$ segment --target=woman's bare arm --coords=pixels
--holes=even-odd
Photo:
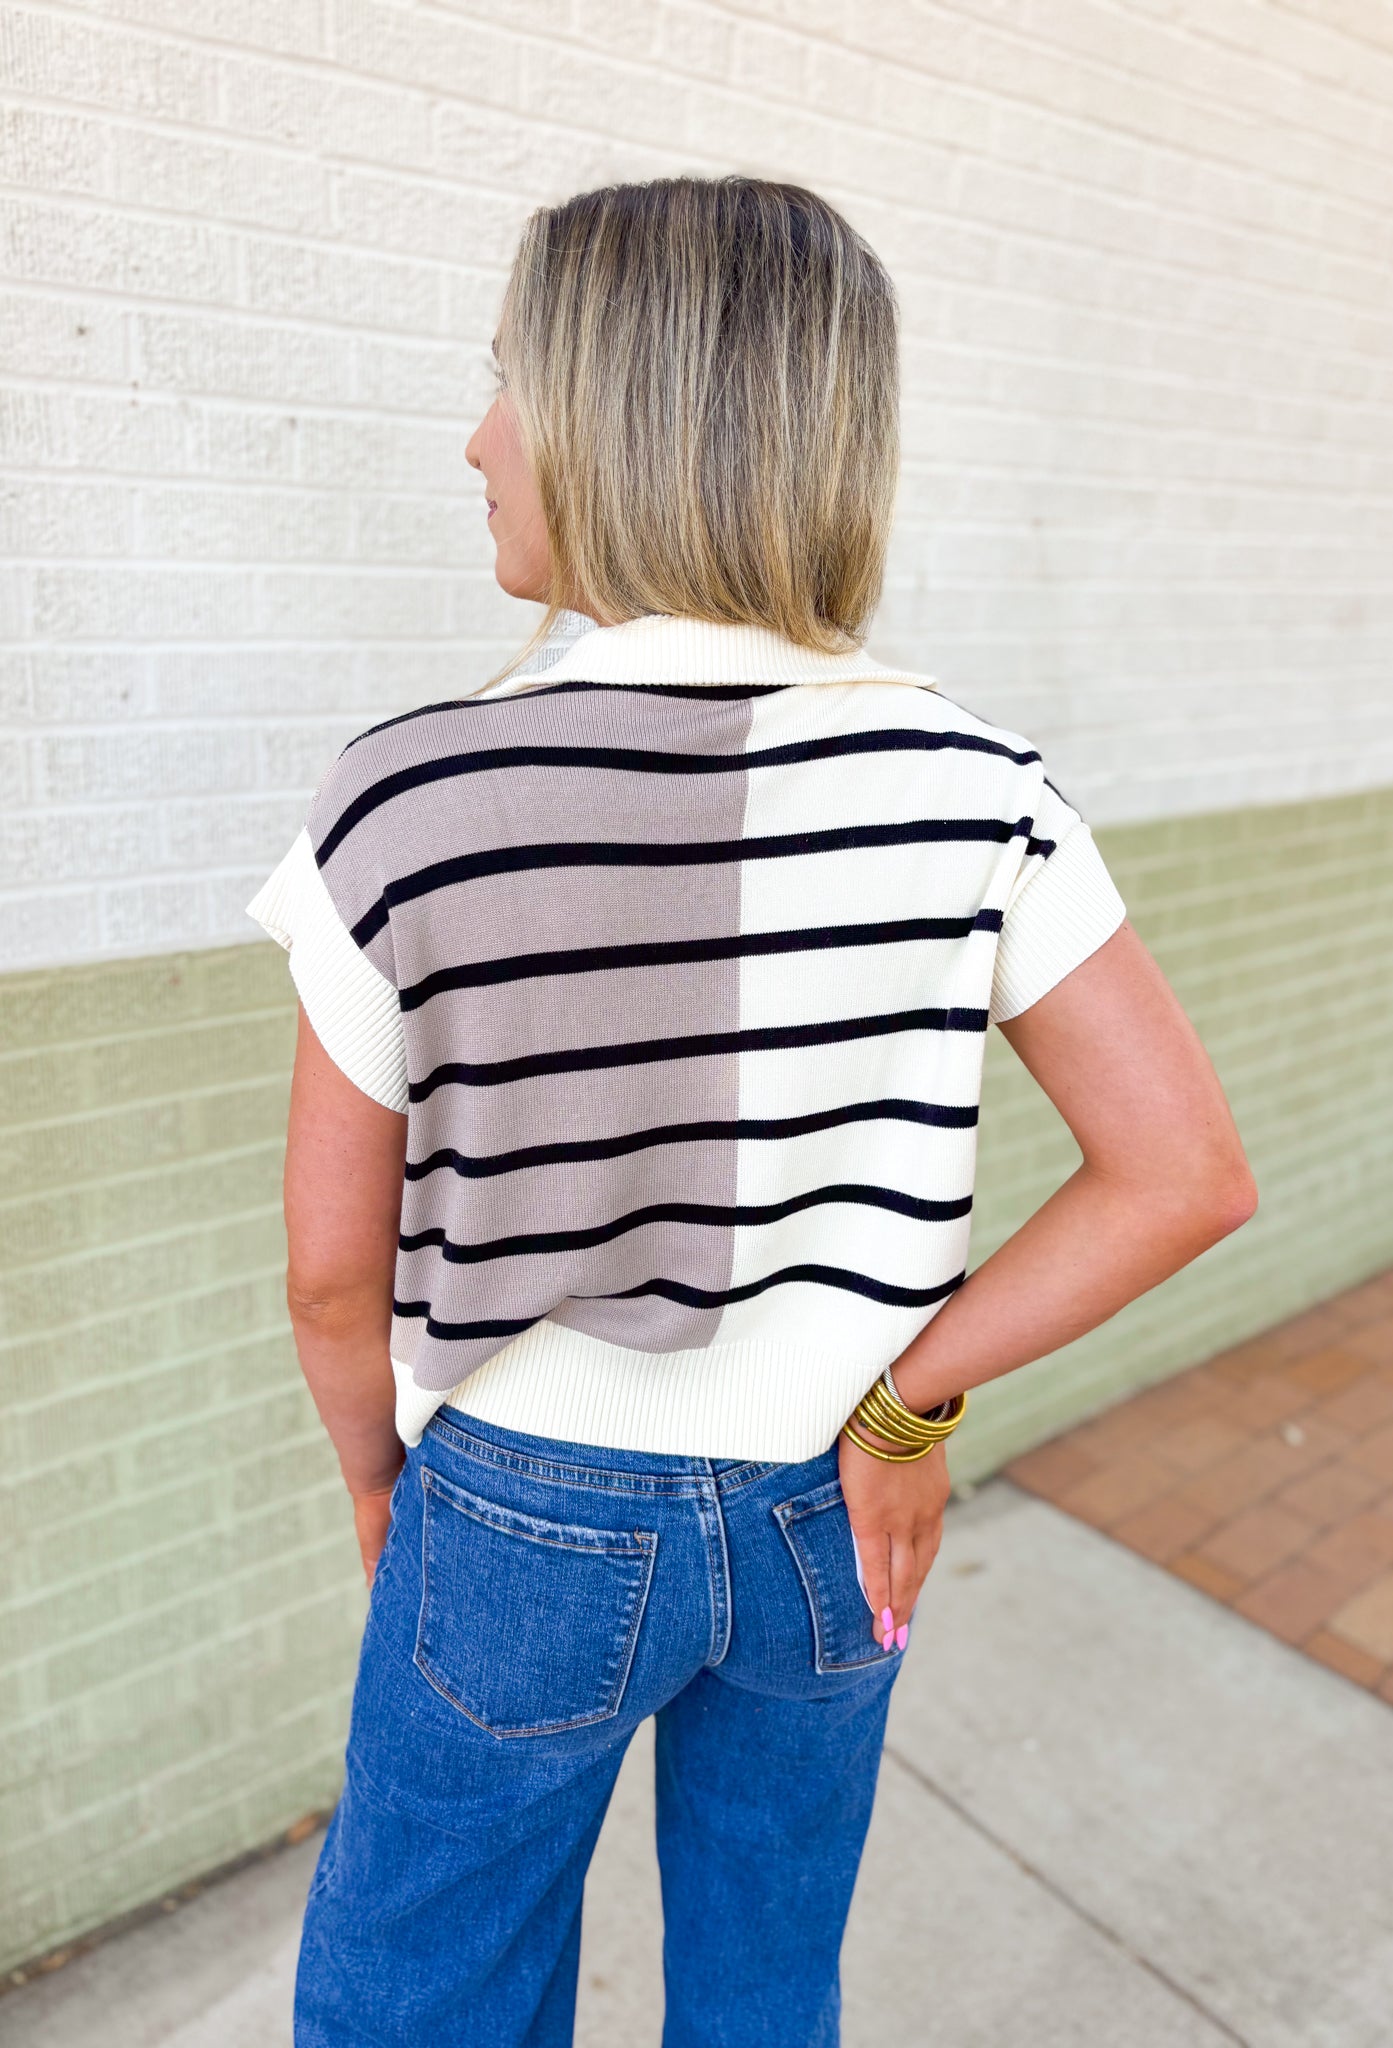
[[[1208,1055],[1152,955],[1126,921],[1107,941],[1035,1004],[999,1028],[1063,1117],[1083,1153],[1082,1163],[1055,1193],[964,1282],[895,1362],[894,1381],[904,1401],[918,1412],[1060,1348],[1098,1325],[1244,1223],[1256,1209],[1257,1191],[1228,1105]],[[880,1463],[843,1437],[839,1454],[842,1483],[876,1615],[886,1606],[902,1628],[938,1548],[947,1483],[942,1447],[916,1463]]]
[[[895,1382],[908,1404],[919,1410],[1066,1345],[1150,1290],[1251,1217],[1258,1203],[1256,1186],[1221,1085],[1197,1034],[1152,955],[1125,920],[1109,940],[1032,1007],[998,1027],[1069,1126],[1084,1158],[1074,1174],[955,1293],[894,1365]]]
[[[285,1209],[289,1246],[287,1296],[300,1363],[354,1499],[360,1538],[386,1535],[385,1505],[404,1455],[394,1424],[395,1392],[389,1352],[393,1285],[400,1219],[407,1118],[373,1100],[353,1084],[320,1045],[302,1005],[292,1086],[285,1174]]]

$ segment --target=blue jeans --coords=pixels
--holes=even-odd
[[[839,1949],[873,1801],[889,1696],[902,1656],[881,1650],[858,1578],[835,1447],[804,1463],[761,1463],[606,1450],[493,1427],[443,1407],[403,1466],[372,1591],[353,1700],[343,1794],[330,1823],[308,1895],[295,1993],[295,2048],[566,2048],[572,2041],[584,1878],[626,1746],[642,1719],[656,1714],[657,1832],[664,1910],[665,2048],[833,2048],[839,2037]]]

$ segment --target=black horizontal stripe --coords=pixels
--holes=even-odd
[[[398,990],[402,1011],[417,1009],[439,993],[537,978],[852,947],[964,938],[975,929],[1000,931],[1002,912],[985,908],[974,917],[919,918],[722,935],[713,938],[652,941],[542,951],[444,967]]]
[[[591,681],[577,682],[571,687],[610,691],[625,690],[642,694],[691,699],[712,698],[719,700],[737,700],[778,694],[794,686],[783,683],[742,683],[720,684],[692,683],[620,683]]]
[[[473,748],[409,765],[384,776],[359,793],[340,814],[315,851],[321,867],[350,833],[379,807],[412,790],[440,781],[533,766],[564,768],[589,767],[623,773],[694,776],[731,773],[837,757],[897,752],[968,751],[999,755],[1022,765],[1041,758],[1036,750],[1015,750],[977,734],[889,728],[833,735],[753,749],[711,753],[606,744],[535,743]],[[459,705],[441,704],[426,710],[455,709]],[[698,695],[707,693],[710,686],[699,686]]]
[[[979,1123],[979,1106],[927,1103],[888,1097],[784,1118],[706,1119],[670,1124],[588,1140],[559,1141],[517,1148],[503,1153],[467,1157],[451,1147],[439,1148],[418,1162],[406,1161],[405,1180],[419,1180],[447,1167],[462,1178],[479,1179],[548,1165],[606,1160],[667,1144],[783,1140],[859,1122],[897,1120],[944,1128],[973,1128]]]
[[[985,1032],[989,1021],[986,1009],[922,1008],[804,1025],[757,1027],[531,1054],[489,1063],[448,1062],[437,1067],[421,1081],[409,1083],[409,1101],[423,1101],[441,1085],[494,1086],[542,1076],[750,1051],[790,1049],[848,1041],[912,1030]]]
[[[354,925],[350,934],[361,948],[368,944],[386,924],[390,907],[417,899],[436,890],[491,875],[557,868],[612,867],[682,867],[919,843],[984,842],[1005,843],[1017,836],[1028,836],[1027,852],[1051,850],[1052,842],[1030,840],[1031,818],[1010,821],[992,818],[926,819],[704,841],[556,841],[492,848],[432,863],[387,885],[382,895]]]
[[[696,698],[739,699],[777,694],[790,686],[782,684],[700,685],[611,685],[588,680],[566,680],[550,683],[541,678],[524,690],[513,690],[494,696],[477,695],[455,700],[443,700],[420,706],[377,723],[351,738],[341,750],[341,755],[368,739],[394,728],[434,714],[490,708],[495,705],[510,703],[519,697],[552,696],[573,693],[592,693],[619,688],[637,689],[643,693]]]
[[[507,697],[470,696],[462,699],[444,700],[414,707],[408,711],[377,722],[347,742],[341,751],[341,756],[368,739],[389,730],[435,714],[459,710],[468,711],[486,708],[496,703],[510,701]],[[571,682],[548,684],[541,682],[529,695],[558,694],[584,686]]]
[[[825,1285],[852,1292],[887,1306],[924,1307],[948,1296],[965,1282],[965,1269],[943,1282],[924,1288],[906,1288],[850,1270],[809,1261],[787,1267],[753,1281],[725,1289],[703,1289],[667,1279],[653,1279],[608,1298],[621,1299],[653,1294],[693,1307],[715,1307],[752,1299],[778,1285],[801,1282]]]
[[[776,1286],[800,1282],[824,1285],[855,1294],[889,1307],[924,1308],[952,1294],[966,1279],[965,1269],[941,1283],[921,1288],[901,1287],[849,1269],[810,1262],[785,1267],[755,1280],[723,1289],[708,1289],[665,1278],[655,1278],[615,1294],[567,1297],[571,1300],[613,1300],[655,1295],[695,1308],[721,1307],[754,1298]],[[425,1317],[427,1335],[443,1341],[515,1336],[537,1324],[543,1317],[451,1323],[438,1321],[431,1313],[429,1302],[394,1302],[394,1314],[403,1317]]]
[[[425,1319],[427,1335],[447,1341],[462,1341],[473,1339],[511,1338],[526,1331],[545,1318],[539,1316],[511,1319],[493,1318],[464,1323],[439,1323],[431,1314],[429,1301],[404,1301],[393,1298],[393,1316],[403,1319]]]
[[[602,1246],[652,1224],[670,1222],[721,1228],[770,1225],[810,1209],[835,1204],[867,1206],[926,1222],[955,1220],[971,1212],[972,1195],[947,1199],[919,1198],[882,1186],[847,1182],[804,1191],[775,1202],[756,1204],[708,1203],[670,1200],[648,1204],[598,1224],[563,1230],[514,1233],[508,1237],[468,1244],[452,1240],[442,1226],[400,1235],[398,1248],[403,1254],[434,1247],[451,1264],[482,1264],[506,1257],[566,1253]]]

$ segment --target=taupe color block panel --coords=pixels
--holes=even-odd
[[[401,790],[342,836],[320,866],[346,924],[372,908],[383,882],[468,853],[565,842],[634,841],[663,845],[740,838],[748,783],[741,756],[750,723],[749,700],[569,688],[485,701],[408,720],[356,742],[334,767],[332,803],[316,801],[309,827],[318,848],[360,796],[381,792],[384,779],[458,762],[461,771]],[[554,1057],[641,1040],[730,1032],[739,1024],[739,958],[529,978],[519,957],[733,937],[740,931],[740,864],[726,862],[670,870],[596,866],[492,873],[439,889],[398,914],[367,950],[405,992],[439,969],[505,964],[506,978],[430,993],[409,1013],[408,1075],[418,1086],[449,1063],[487,1071],[535,1046]],[[481,1177],[444,1167],[406,1183],[397,1299],[431,1302],[431,1327],[487,1324],[501,1312],[525,1321],[557,1308],[557,1322],[641,1349],[682,1350],[711,1340],[721,1308],[660,1298],[607,1299],[679,1265],[695,1287],[717,1294],[729,1284],[734,1242],[729,1223],[697,1228],[659,1219],[611,1239],[539,1250],[538,1237],[573,1233],[577,1219],[621,1219],[655,1202],[647,1151]],[[738,1114],[738,1062],[730,1055],[529,1074],[483,1086],[446,1079],[410,1112],[410,1157],[420,1163],[445,1150],[473,1161],[524,1148],[641,1132],[673,1121],[729,1123]],[[734,1138],[685,1141],[657,1166],[680,1200],[728,1211],[737,1191]],[[507,1341],[500,1333],[424,1341],[419,1323],[398,1317],[394,1354],[416,1358],[418,1383],[448,1389]],[[554,746],[730,758],[729,772],[653,774],[583,763],[488,765],[496,758]],[[440,1233],[460,1257],[442,1264],[435,1240],[410,1251],[412,1237]],[[521,1237],[517,1252],[491,1253],[494,1244]]]

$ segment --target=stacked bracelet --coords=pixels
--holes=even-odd
[[[900,1398],[888,1371],[872,1385],[843,1426],[843,1432],[862,1449],[882,1460],[893,1462],[913,1461],[924,1456],[956,1429],[966,1409],[966,1391],[922,1416],[907,1407]],[[904,1447],[890,1451],[868,1441],[854,1426],[858,1423],[889,1442]]]

